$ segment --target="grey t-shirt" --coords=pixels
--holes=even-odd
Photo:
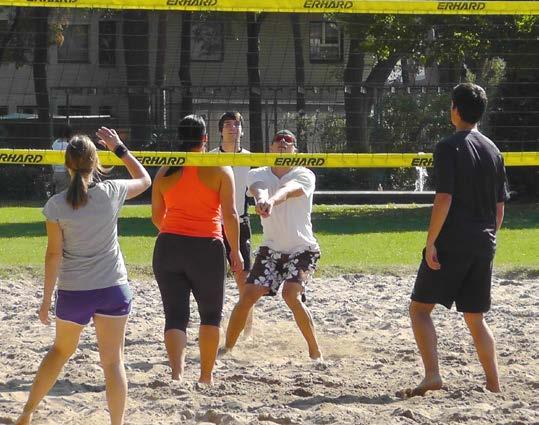
[[[44,207],[43,212],[47,220],[58,222],[63,232],[63,256],[58,281],[58,289],[65,290],[89,290],[109,287],[127,283],[127,273],[117,237],[117,221],[120,210],[126,198],[127,192],[127,186],[123,180],[108,180],[97,184],[88,189],[89,198],[87,204],[75,210],[66,200],[66,191],[61,192],[50,198]]]

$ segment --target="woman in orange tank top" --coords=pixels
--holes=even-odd
[[[219,343],[219,329],[223,308],[226,265],[221,222],[222,218],[227,239],[231,246],[232,271],[243,270],[243,261],[239,248],[239,221],[235,206],[234,179],[231,167],[185,167],[162,167],[156,175],[152,190],[152,220],[159,231],[153,255],[153,269],[160,290],[165,316],[164,340],[174,380],[182,380],[185,362],[186,332],[190,314],[189,299],[192,292],[197,302],[200,317],[199,340],[201,370],[199,383],[213,384],[213,371]],[[178,133],[180,144],[179,150],[187,152],[204,152],[207,139],[204,119],[195,115],[188,115],[180,121]]]

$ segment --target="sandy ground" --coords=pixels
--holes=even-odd
[[[314,280],[307,302],[315,318],[326,361],[323,365],[309,362],[304,342],[281,298],[264,299],[257,308],[254,339],[241,341],[233,355],[219,361],[216,370],[216,386],[200,389],[195,383],[198,370],[198,352],[196,341],[198,314],[193,306],[186,378],[183,384],[173,384],[169,378],[162,338],[163,320],[159,295],[155,282],[142,279],[131,284],[137,297],[129,325],[126,344],[126,364],[129,383],[129,401],[126,424],[321,424],[427,424],[452,423],[513,425],[539,423],[539,280],[495,278],[493,297],[494,306],[487,318],[497,338],[503,394],[495,395],[484,391],[482,372],[465,325],[457,313],[438,307],[434,315],[439,334],[439,350],[445,390],[407,400],[396,398],[395,391],[420,381],[421,366],[407,315],[408,297],[415,277],[347,275],[336,278]],[[39,362],[52,342],[55,328],[39,325],[36,313],[40,299],[40,283],[36,278],[0,279],[0,424],[11,424],[22,407]],[[66,367],[58,382],[35,415],[35,424],[108,424],[102,373],[99,366],[93,327],[88,327],[75,354]],[[237,295],[233,283],[228,282],[226,318]]]

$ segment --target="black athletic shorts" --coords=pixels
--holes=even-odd
[[[454,301],[459,312],[476,313],[486,312],[490,309],[491,301],[491,283],[493,256],[482,256],[466,253],[448,252],[438,251],[438,259],[441,265],[441,270],[432,270],[425,261],[425,248],[411,297],[414,301],[431,304],[440,304],[450,309]]]
[[[251,230],[250,223],[248,218],[240,218],[240,233],[239,237],[240,249],[244,262],[244,271],[249,271],[251,267]],[[230,247],[227,240],[225,232],[223,226],[223,239],[226,251],[226,256],[230,265]]]

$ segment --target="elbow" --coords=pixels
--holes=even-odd
[[[160,230],[161,224],[161,219],[160,219],[156,217],[152,216],[152,222],[157,229]]]
[[[239,221],[239,216],[236,210],[237,209],[233,209],[225,212],[223,212],[223,219],[226,221]]]
[[[152,182],[150,177],[148,173],[146,173],[145,176],[143,176],[141,180],[144,188],[144,190],[146,190],[151,186]]]
[[[63,254],[61,251],[53,251],[47,250],[45,256],[45,260],[48,262],[58,261],[62,258]]]

